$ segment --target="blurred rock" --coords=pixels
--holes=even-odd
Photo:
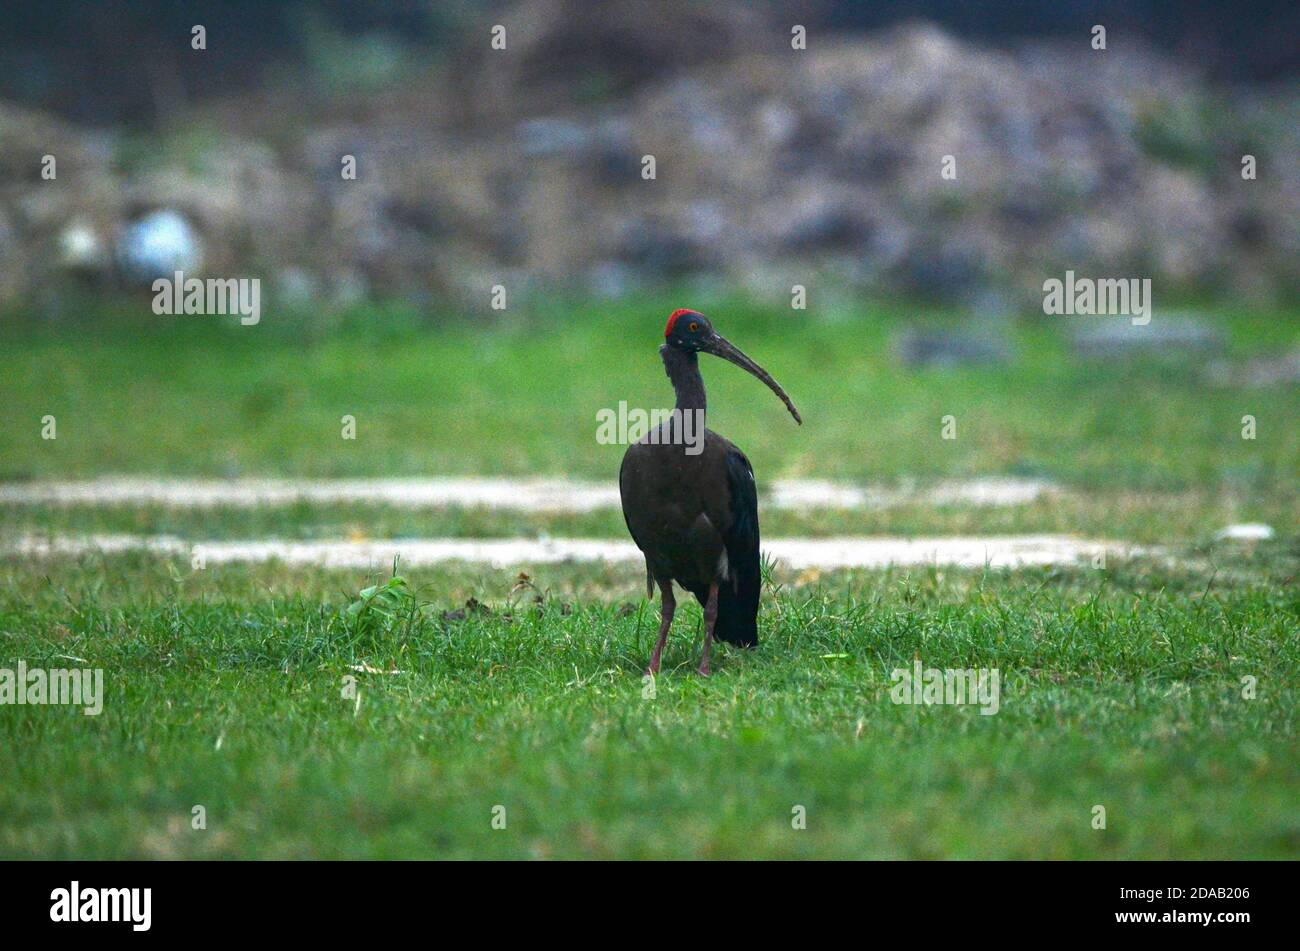
[[[150,213],[125,227],[118,246],[119,264],[126,278],[133,283],[145,285],[160,277],[170,278],[178,271],[185,272],[186,277],[195,276],[201,271],[203,259],[201,245],[197,234],[185,217],[173,210],[165,209]]]
[[[1208,380],[1216,385],[1228,387],[1261,388],[1279,385],[1300,383],[1300,351],[1287,354],[1259,357],[1240,363],[1216,362],[1207,369]]]
[[[609,299],[617,299],[627,296],[637,285],[631,268],[619,262],[605,261],[592,266],[588,274],[587,285],[591,293],[598,297]]]
[[[895,358],[912,369],[950,369],[965,365],[996,364],[1006,363],[1010,355],[1010,347],[1004,335],[988,327],[967,327],[935,331],[904,331],[894,341]]]
[[[60,262],[67,269],[83,273],[103,273],[109,262],[109,256],[103,241],[92,226],[84,220],[74,220],[63,229],[59,238]]]
[[[571,120],[551,118],[527,119],[518,126],[521,152],[528,157],[554,157],[558,156],[574,158],[581,156],[592,144],[593,138],[588,129],[582,125]]]
[[[1223,334],[1199,318],[1182,315],[1163,315],[1153,313],[1149,324],[1135,326],[1127,316],[1105,316],[1061,318],[1089,322],[1088,326],[1075,330],[1071,337],[1071,346],[1074,353],[1085,358],[1109,358],[1141,354],[1152,355],[1183,355],[1215,353],[1223,349]]]
[[[323,296],[320,282],[306,269],[299,267],[286,267],[279,272],[276,283],[276,289],[282,302],[290,307],[303,308],[320,303]]]

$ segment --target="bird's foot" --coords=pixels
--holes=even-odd
[[[698,669],[699,674],[706,677],[711,675],[711,671],[710,666],[707,660],[703,660]]]

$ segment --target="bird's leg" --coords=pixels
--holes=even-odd
[[[662,619],[657,641],[652,656],[648,672],[652,676],[658,675],[660,668],[661,656],[675,612],[675,600],[671,581],[666,585],[660,582]]]
[[[704,609],[705,635],[702,659],[699,666],[699,673],[704,676],[710,676],[709,656],[714,627],[716,622],[718,606],[718,586],[715,580],[710,586],[708,598]]]

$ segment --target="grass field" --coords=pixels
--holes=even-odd
[[[412,580],[427,606],[369,626],[346,613],[342,587],[357,581],[324,572],[230,569],[181,578],[169,564],[119,558],[61,567],[57,583],[42,568],[10,566],[3,577],[5,649],[33,665],[66,666],[71,655],[108,672],[108,701],[98,718],[67,708],[11,707],[0,721],[6,755],[0,851],[9,856],[501,856],[1294,857],[1300,844],[1296,623],[1300,604],[1295,588],[1262,581],[1206,592],[1202,579],[1131,571],[998,573],[948,572],[843,574],[783,586],[764,607],[765,644],[753,655],[725,651],[708,681],[691,673],[700,634],[698,609],[686,610],[653,699],[644,699],[640,674],[655,630],[652,609],[630,601],[623,579],[563,568],[532,579],[550,589],[539,603],[507,573],[430,573]],[[888,672],[918,658],[933,667],[996,667],[1006,678],[997,715],[981,716],[975,708],[892,704]],[[442,617],[462,596],[486,599],[489,611]],[[190,829],[193,805],[207,809],[207,830]],[[359,703],[341,695],[349,673],[358,678]],[[807,830],[791,829],[792,808],[807,809]],[[1091,828],[1093,806],[1106,807],[1107,829]],[[1242,699],[1242,677],[1257,678],[1256,699]],[[506,829],[490,825],[497,804],[506,807]],[[400,673],[352,673],[353,665]]]
[[[106,319],[86,326],[34,332],[0,324],[5,370],[0,380],[0,480],[137,472],[173,475],[300,475],[557,474],[609,479],[617,472],[622,447],[596,442],[596,413],[603,408],[672,406],[672,396],[657,353],[667,306],[584,305],[553,304],[481,317],[450,317],[424,330],[360,315],[335,333],[314,338],[306,329],[279,327],[271,315],[256,327],[224,326],[209,318]],[[840,308],[815,315],[721,300],[705,309],[722,332],[774,374],[798,405],[807,424],[796,428],[774,397],[744,373],[715,359],[704,367],[710,400],[709,424],[746,449],[760,478],[807,477],[876,481],[999,473],[1038,476],[1078,485],[1166,491],[1225,486],[1248,496],[1294,485],[1300,468],[1300,394],[1295,387],[1207,389],[1200,356],[1085,362],[1067,352],[1066,332],[1088,318],[1025,321],[1012,326],[1015,357],[1010,365],[913,372],[890,355],[894,332],[940,321],[895,308]],[[1300,315],[1292,311],[1211,315],[1226,334],[1229,357],[1280,352],[1296,344]],[[1241,439],[1243,414],[1259,421],[1255,440]],[[43,416],[57,418],[58,439],[41,439]],[[342,416],[356,417],[357,439],[340,438]],[[940,439],[944,415],[956,418],[956,439]]]
[[[734,368],[705,365],[711,424],[748,450],[760,480],[801,476],[887,483],[969,475],[1033,475],[1060,485],[1053,497],[1002,508],[909,504],[886,510],[764,512],[764,536],[1068,532],[1159,545],[1166,556],[1048,570],[770,571],[756,652],[720,649],[708,680],[693,673],[702,631],[698,606],[683,606],[652,698],[641,677],[658,621],[636,568],[569,564],[494,570],[471,565],[400,570],[411,591],[387,612],[357,605],[359,590],[389,575],[277,564],[206,566],[141,554],[57,559],[0,558],[0,667],[102,667],[107,695],[98,717],[72,707],[0,705],[0,857],[811,857],[1294,858],[1300,855],[1300,535],[1300,394],[1295,387],[1208,388],[1199,363],[1172,358],[1087,366],[1068,357],[1059,325],[1017,324],[1011,364],[948,372],[904,370],[889,356],[889,335],[910,320],[902,311],[805,317],[722,303],[710,310],[719,329],[773,372],[799,405],[807,424],[795,429],[776,400]],[[0,332],[0,481],[102,474],[368,476],[527,473],[613,479],[623,448],[594,441],[598,408],[669,402],[656,352],[661,311],[586,306],[491,325],[456,319],[429,329],[347,327],[305,342],[273,322],[229,332],[201,322]],[[121,532],[203,538],[625,536],[617,510],[558,516],[483,509],[299,504],[264,509],[0,505],[0,541],[29,533]],[[998,669],[1000,707],[894,704],[890,672],[919,660],[927,667]],[[1296,314],[1217,315],[1233,360],[1292,345]],[[1216,530],[1238,521],[1267,521],[1276,537],[1256,545],[1216,541]],[[940,416],[957,416],[958,439],[939,439]],[[340,439],[341,415],[357,416],[358,440]],[[58,439],[40,439],[41,416],[57,416]],[[1240,438],[1244,414],[1258,418],[1257,439]],[[193,807],[205,807],[207,829],[191,828]]]

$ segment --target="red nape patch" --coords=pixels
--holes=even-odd
[[[669,337],[672,333],[676,322],[679,317],[686,314],[694,314],[694,311],[687,309],[678,309],[673,311],[668,320],[664,334],[665,338]]]

